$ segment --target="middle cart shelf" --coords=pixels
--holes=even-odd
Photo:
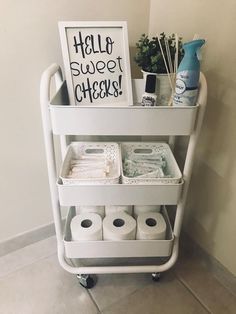
[[[63,185],[60,179],[57,182],[60,204],[63,206],[72,206],[81,204],[86,205],[109,205],[113,204],[126,205],[154,205],[159,204],[174,205],[178,203],[182,191],[183,181],[177,184],[161,184],[139,185],[123,184],[101,185]]]

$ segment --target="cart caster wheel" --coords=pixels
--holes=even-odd
[[[87,289],[90,289],[94,287],[95,285],[95,281],[90,275],[84,274],[78,274],[77,277],[81,286]]]
[[[152,273],[152,280],[156,282],[158,282],[159,281],[161,277],[161,273]]]

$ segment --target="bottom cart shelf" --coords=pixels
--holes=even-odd
[[[167,229],[166,240],[134,240],[112,241],[72,241],[71,238],[70,223],[72,219],[76,214],[75,207],[70,207],[66,220],[64,242],[65,250],[65,254],[67,258],[101,258],[124,257],[166,257],[170,256],[172,252],[172,248],[174,240],[174,236],[166,209],[163,205],[162,213],[167,225]]]

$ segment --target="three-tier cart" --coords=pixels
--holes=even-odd
[[[193,165],[195,149],[202,125],[207,99],[207,85],[204,75],[200,74],[200,87],[196,106],[186,107],[175,107],[167,106],[147,107],[137,106],[117,107],[113,106],[95,107],[73,106],[69,105],[68,95],[65,81],[63,81],[61,69],[58,65],[52,64],[43,74],[41,79],[40,94],[41,109],[51,198],[56,233],[58,257],[61,266],[67,271],[78,276],[81,284],[89,289],[93,284],[90,274],[125,273],[151,273],[154,280],[158,279],[160,273],[170,269],[175,263],[178,257],[179,239],[185,206]],[[58,175],[55,148],[55,139],[58,135],[60,139],[61,155],[63,160],[71,135],[97,136],[168,136],[168,144],[173,149],[176,136],[189,136],[181,182],[177,184],[158,184],[148,185],[122,184],[100,185],[63,185]],[[165,206],[162,207],[162,212],[167,224],[167,235],[166,240],[136,240],[114,241],[71,241],[70,224],[71,220],[76,213],[75,206],[82,205],[155,205],[160,204],[177,206],[173,227],[171,226]],[[150,257],[165,257],[164,262],[156,264],[131,264],[119,265],[74,266],[70,261],[76,259],[109,259],[132,258],[144,260]],[[133,80],[133,87],[134,101],[139,101],[143,88],[143,80]],[[50,95],[52,78],[55,78],[56,92],[51,100]],[[68,207],[68,213],[65,224],[61,212],[62,205]]]

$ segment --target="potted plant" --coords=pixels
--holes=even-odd
[[[178,53],[176,50],[176,39],[174,34],[167,37],[165,33],[161,33],[158,42],[158,37],[153,37],[150,39],[146,34],[142,34],[140,38],[136,44],[137,51],[134,59],[137,64],[141,69],[145,80],[147,74],[151,74],[156,75],[156,84],[157,102],[158,104],[167,105],[171,96],[172,89],[168,77],[167,68],[172,79],[173,76],[173,72],[176,67],[175,62],[177,59],[179,64],[183,56],[182,42],[181,38],[178,38]],[[166,62],[166,65],[164,61],[163,54]]]

